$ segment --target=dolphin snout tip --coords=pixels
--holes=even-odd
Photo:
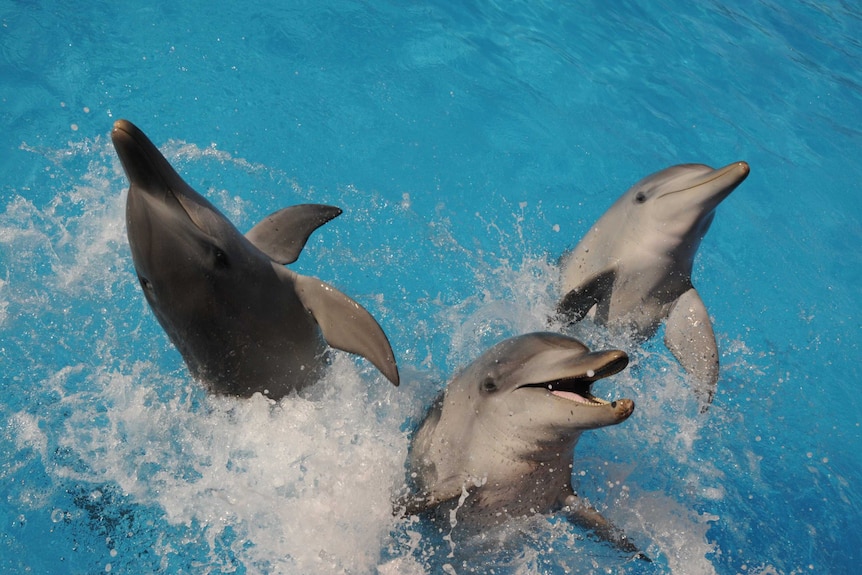
[[[716,169],[712,173],[708,180],[717,182],[716,191],[723,191],[727,193],[719,196],[722,199],[747,178],[750,172],[750,165],[745,161],[740,160]]]
[[[111,137],[114,138],[118,135],[123,134],[131,134],[134,128],[133,124],[127,120],[123,119],[117,119],[113,124],[111,133]]]
[[[616,409],[616,414],[620,422],[628,418],[633,413],[635,405],[633,400],[629,399],[621,399],[613,402],[612,407]]]

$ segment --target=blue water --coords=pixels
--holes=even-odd
[[[862,71],[862,12],[853,3],[704,2],[464,3],[256,2],[65,3],[0,1],[0,359],[0,571],[7,573],[602,573],[747,574],[856,573],[862,552],[862,402],[859,398],[862,264]],[[576,450],[575,485],[655,560],[635,564],[565,522],[538,517],[489,534],[486,543],[453,540],[420,522],[390,516],[390,496],[403,482],[409,432],[451,373],[503,337],[544,328],[557,296],[557,259],[626,188],[649,173],[683,161],[719,165],[749,161],[752,174],[721,206],[696,260],[694,280],[713,318],[723,358],[714,408],[699,417],[684,374],[658,339],[636,349],[586,324],[579,334],[595,346],[623,345],[632,355],[632,368],[597,387],[608,397],[633,397],[638,405],[630,421],[584,435]],[[328,375],[305,396],[270,402],[209,397],[193,382],[138,291],[125,234],[123,204],[127,183],[107,137],[114,119],[123,117],[141,126],[187,179],[244,229],[282,206],[309,201],[339,205],[345,213],[315,234],[294,268],[332,282],[371,310],[390,335],[404,382],[395,390],[368,364],[339,353]]]

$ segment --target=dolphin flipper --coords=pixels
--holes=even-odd
[[[316,278],[294,274],[293,280],[298,297],[317,322],[327,343],[334,348],[363,356],[379,369],[384,376],[397,387],[399,383],[399,373],[389,341],[376,320],[358,303],[332,286]]]
[[[719,373],[719,363],[717,346],[711,322],[706,308],[697,291],[692,287],[677,299],[668,316],[665,328],[665,344],[687,372],[691,373],[695,379],[694,389],[701,402],[701,413],[706,412],[714,397]]]
[[[569,521],[593,532],[600,538],[612,544],[623,552],[634,554],[635,558],[651,562],[651,559],[642,553],[632,541],[627,537],[623,531],[614,525],[594,508],[582,500],[576,494],[571,493],[564,500],[564,506],[562,511]]]
[[[592,308],[601,302],[607,295],[612,287],[615,275],[614,270],[606,270],[580,283],[567,293],[561,300],[557,308],[558,314],[573,324],[584,318]]]
[[[269,256],[272,260],[283,265],[293,263],[298,257],[310,235],[318,228],[342,213],[341,209],[333,206],[313,204],[301,204],[282,209],[267,216],[245,234],[246,238],[259,249]]]

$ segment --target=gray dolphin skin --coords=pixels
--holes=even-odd
[[[396,387],[400,380],[390,343],[374,318],[360,305],[330,285],[315,278],[297,274],[284,266],[296,260],[312,232],[342,212],[338,208],[320,205],[296,205],[271,214],[244,235],[208,201],[185,182],[143,132],[127,120],[117,120],[110,135],[130,184],[126,206],[127,232],[135,269],[148,303],[195,378],[205,383],[213,392],[247,397],[259,392],[276,399],[317,381],[326,365],[327,345],[368,358]]]
[[[676,165],[646,177],[621,196],[593,226],[575,248],[562,257],[562,298],[557,311],[573,323],[590,314],[598,324],[631,334],[639,341],[650,339],[665,320],[665,343],[686,371],[693,375],[693,388],[700,401],[702,412],[706,411],[714,396],[719,373],[719,356],[711,322],[706,307],[691,282],[693,261],[698,248],[712,221],[717,207],[750,173],[746,162],[736,162],[719,169],[699,164]]]
[[[633,413],[634,403],[629,398],[608,402],[594,397],[590,391],[593,382],[619,372],[629,363],[626,353],[616,350],[592,352],[576,339],[564,335],[538,332],[507,339],[489,349],[450,381],[443,395],[434,403],[412,439],[407,466],[414,486],[413,493],[397,504],[408,514],[430,513],[439,520],[450,521],[453,510],[459,527],[474,528],[498,524],[508,518],[562,510],[571,521],[591,529],[626,552],[637,553],[637,548],[619,530],[575,494],[571,485],[574,461],[574,447],[583,431],[621,423]]]

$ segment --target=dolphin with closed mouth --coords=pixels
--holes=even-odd
[[[575,494],[571,485],[575,446],[582,432],[620,423],[633,414],[634,402],[628,398],[607,402],[591,394],[592,383],[622,371],[629,361],[626,353],[618,350],[591,351],[580,341],[561,334],[538,332],[507,339],[490,348],[449,382],[443,394],[435,401],[412,438],[407,465],[413,491],[395,505],[407,514],[431,513],[437,520],[450,521],[454,510],[457,525],[469,529],[499,524],[508,518],[561,511],[572,521],[587,528],[627,552],[637,554],[637,548],[622,532]]]
[[[561,259],[563,295],[557,311],[570,322],[578,321],[590,314],[597,323],[634,336],[639,342],[651,338],[665,321],[665,343],[686,371],[693,375],[693,388],[701,403],[701,412],[706,411],[714,396],[719,373],[719,356],[712,326],[706,307],[691,281],[693,263],[696,252],[714,217],[716,208],[749,174],[749,164],[739,161],[718,169],[699,164],[686,164],[673,166],[644,178],[623,194],[591,228],[575,248]]]
[[[182,355],[192,375],[215,392],[246,397],[259,392],[276,399],[317,381],[326,365],[327,346],[364,356],[397,386],[400,380],[391,345],[376,320],[359,304],[322,280],[297,274],[284,266],[296,260],[312,232],[342,212],[337,207],[308,204],[289,207],[269,215],[243,236],[222,213],[184,181],[145,134],[132,123],[122,119],[115,122],[110,136],[130,183],[126,206],[127,232],[134,266],[145,296],[158,321]]]

